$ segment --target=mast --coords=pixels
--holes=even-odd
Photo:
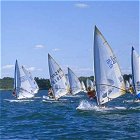
[[[18,63],[16,59],[15,66],[14,79],[14,90],[16,90],[16,87],[17,83],[16,85],[17,81],[17,63]]]
[[[135,78],[134,77],[134,62],[133,64],[134,60],[134,47],[132,45],[131,56],[131,61],[132,73],[132,81],[134,89],[134,93],[136,94],[135,79],[134,81]]]

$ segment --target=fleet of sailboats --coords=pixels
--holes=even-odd
[[[140,98],[140,57],[133,47],[132,48],[131,55],[132,75],[132,79],[128,79],[130,80],[124,82],[124,80],[118,62],[114,53],[107,41],[97,27],[95,25],[94,36],[94,69],[95,81],[93,81],[88,78],[87,77],[86,84],[86,88],[83,81],[80,82],[79,78],[78,78],[72,70],[68,67],[68,73],[66,76],[65,74],[58,63],[54,60],[50,54],[48,54],[48,63],[50,79],[50,83],[52,88],[53,94],[53,100],[57,100],[62,97],[68,94],[74,95],[81,92],[87,92],[89,86],[91,90],[95,90],[96,88],[96,102],[98,106],[101,106],[106,103],[124,94],[127,91],[132,84],[134,91],[138,98]],[[19,99],[23,99],[32,98],[34,97],[36,93],[38,93],[39,88],[31,73],[23,66],[19,67],[17,59],[15,64],[14,85],[14,89],[13,93],[16,93],[16,98]],[[45,96],[44,98],[48,100],[50,100],[50,96]]]

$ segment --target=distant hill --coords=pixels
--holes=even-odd
[[[13,88],[14,83],[14,79],[9,77],[5,77],[1,79],[0,80],[0,89],[3,90],[12,90]],[[50,88],[51,87],[49,79],[47,79],[35,77],[35,79],[40,89],[41,90],[45,90],[46,88],[46,90]],[[79,80],[84,82],[86,85],[86,79],[88,78],[92,80],[93,81],[94,80],[94,76],[86,77],[82,77],[84,76],[80,77],[79,76]],[[132,76],[130,73],[129,75],[125,74],[124,73],[123,77],[125,81],[128,80],[129,82],[129,78],[132,78]]]
[[[0,89],[7,90],[11,90],[13,87],[14,82],[13,78],[7,77],[2,78],[4,79],[0,79]]]

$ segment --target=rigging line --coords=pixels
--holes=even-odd
[[[65,88],[52,88],[55,89],[63,89],[68,90]]]

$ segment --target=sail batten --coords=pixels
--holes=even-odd
[[[94,38],[94,69],[96,82],[95,83],[96,87],[96,91],[97,101],[98,105],[103,104],[111,100],[120,96],[124,93],[125,85],[123,79],[116,57],[113,52],[107,41],[95,25]]]

